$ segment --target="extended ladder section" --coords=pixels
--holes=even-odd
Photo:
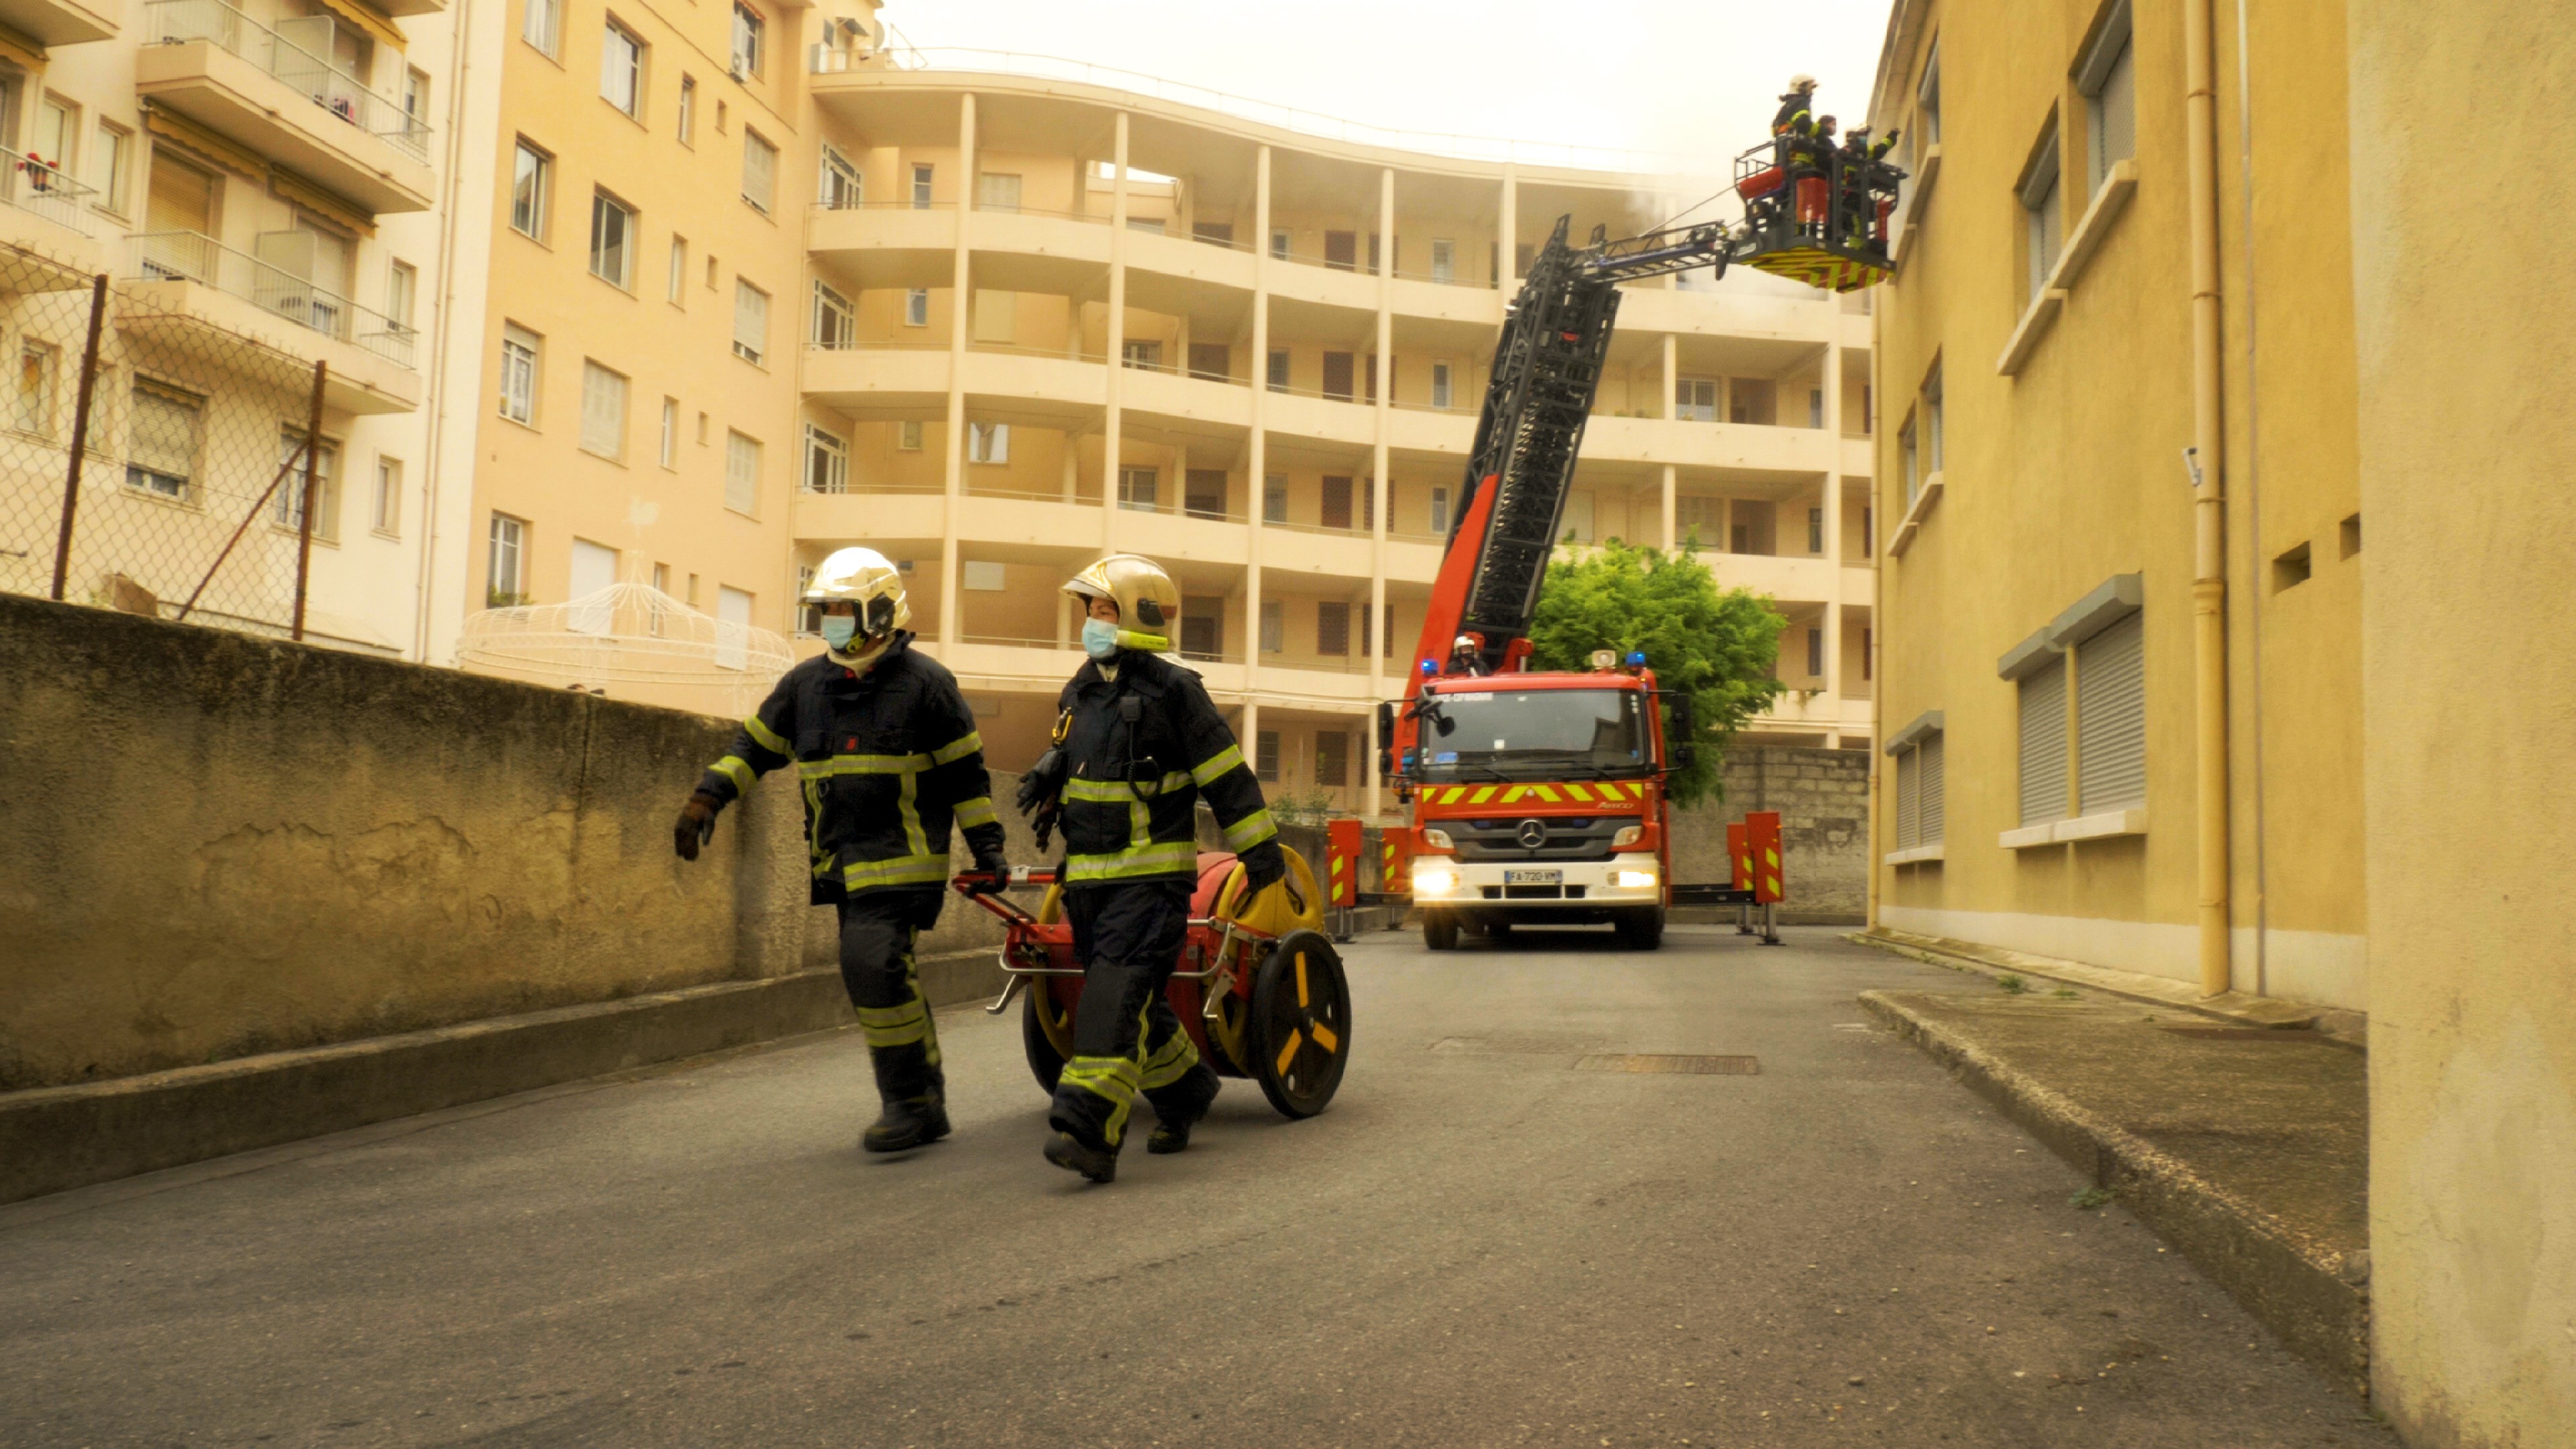
[[[1560,217],[1505,318],[1449,544],[1414,662],[1442,673],[1454,665],[1452,641],[1468,633],[1480,638],[1473,667],[1487,673],[1503,670],[1516,642],[1525,638],[1560,530],[1582,436],[1599,384],[1620,298],[1616,284],[1710,265],[1722,274],[1729,257],[1726,230],[1714,224],[1677,228],[1610,243],[1597,228],[1587,247],[1577,251],[1565,242],[1570,218]]]

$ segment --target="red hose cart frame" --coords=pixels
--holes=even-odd
[[[1323,926],[1323,902],[1310,869],[1294,851],[1288,851],[1289,878],[1247,902],[1240,869],[1232,853],[1201,852],[1187,933],[1165,996],[1204,1059],[1221,1075],[1251,1078],[1279,1113],[1296,1120],[1324,1111],[1341,1082],[1351,1043],[1350,995],[1342,963]],[[1071,924],[1062,918],[1055,870],[1015,866],[1008,883],[1050,888],[1037,912],[999,894],[969,894],[990,876],[972,873],[956,876],[951,886],[1002,920],[1007,932],[998,959],[1009,980],[987,1013],[999,1015],[1024,992],[1021,1038],[1032,1075],[1050,1095],[1071,1052],[1074,1014],[1083,986],[1083,967],[1074,958]]]

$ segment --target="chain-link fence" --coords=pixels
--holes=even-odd
[[[129,281],[84,275],[31,253],[0,246],[0,343],[10,370],[0,389],[0,590],[267,634],[300,637],[313,522],[338,518],[339,458],[327,437],[316,450],[305,445],[319,425],[325,378],[323,365],[301,361],[222,325],[225,305],[264,308],[313,326],[302,314],[332,305],[330,295],[283,273],[238,290],[147,252]]]

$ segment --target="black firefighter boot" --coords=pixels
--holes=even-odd
[[[1207,1115],[1222,1085],[1214,1071],[1202,1062],[1169,1087],[1148,1095],[1159,1119],[1146,1144],[1149,1154],[1173,1154],[1187,1149],[1193,1126]]]
[[[946,1137],[952,1129],[944,1109],[944,1074],[924,1060],[927,1054],[921,1045],[915,1044],[873,1050],[871,1056],[883,1105],[879,1118],[862,1133],[862,1149],[872,1153],[890,1153],[908,1150]]]
[[[1042,1150],[1045,1159],[1056,1166],[1078,1173],[1091,1182],[1105,1184],[1114,1181],[1118,1155],[1116,1147],[1097,1147],[1083,1141],[1074,1133],[1058,1130]]]

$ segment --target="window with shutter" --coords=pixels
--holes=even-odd
[[[746,201],[765,214],[773,209],[778,152],[776,147],[756,132],[746,128],[741,195]]]
[[[623,458],[629,379],[595,362],[584,360],[580,448],[610,459]]]
[[[1188,469],[1185,476],[1184,510],[1190,517],[1218,520],[1225,516],[1225,500],[1227,489],[1227,475],[1223,470]]]
[[[735,431],[728,431],[725,488],[725,506],[730,510],[747,515],[755,514],[760,481],[762,446],[759,441]]]
[[[2062,654],[2019,679],[2019,764],[2020,824],[2027,826],[2065,818],[2067,805],[2066,668]]]
[[[1222,642],[1224,601],[1219,597],[1193,596],[1183,598],[1180,625],[1180,649],[1185,658],[1214,662],[1222,657]]]
[[[1897,753],[1895,845],[1899,851],[1920,846],[1920,795],[1921,781],[1919,748],[1908,748]]]
[[[132,390],[129,423],[127,485],[162,497],[187,501],[193,498],[192,480],[197,454],[204,402],[191,396],[138,385]]]
[[[1321,480],[1321,507],[1320,522],[1325,528],[1348,529],[1352,526],[1352,479],[1347,476],[1326,475]]]
[[[1254,757],[1256,778],[1264,782],[1275,783],[1279,780],[1279,732],[1272,730],[1255,731],[1255,746]]]
[[[2144,746],[2143,613],[2133,613],[2077,645],[2075,655],[2077,738],[2077,783],[2081,813],[2088,814],[2146,804]]]
[[[770,299],[767,293],[738,277],[734,325],[733,348],[736,356],[756,364],[764,361]]]
[[[1919,843],[1927,846],[1940,844],[1944,841],[1945,809],[1944,782],[1944,736],[1937,732],[1926,737],[1915,749],[1918,756],[1919,797],[1917,810]]]
[[[1318,731],[1315,737],[1315,784],[1332,788],[1349,784],[1349,737],[1346,731]]]
[[[1347,657],[1350,653],[1350,605],[1343,601],[1319,601],[1317,608],[1317,654],[1330,657]]]
[[[1262,602],[1260,613],[1260,648],[1264,653],[1284,653],[1284,601],[1274,599]]]
[[[1323,394],[1329,398],[1350,402],[1354,395],[1354,353],[1328,351],[1323,354]]]

